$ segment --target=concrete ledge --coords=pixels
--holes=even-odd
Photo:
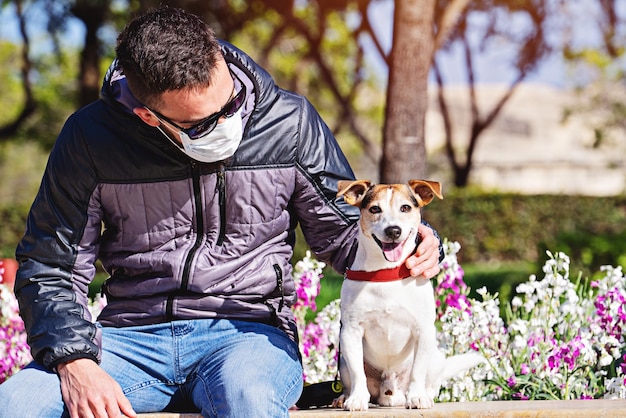
[[[374,417],[378,418],[409,417],[432,418],[463,418],[467,417],[510,418],[538,418],[542,417],[551,418],[561,417],[568,418],[619,418],[626,417],[626,400],[578,400],[576,401],[507,401],[448,403],[438,403],[432,409],[422,410],[413,409],[372,407],[366,412],[352,412],[329,408],[291,411],[290,418],[333,418]],[[200,414],[151,413],[153,414],[138,414],[142,418],[201,418]]]

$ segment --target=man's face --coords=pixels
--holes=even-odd
[[[234,83],[225,61],[221,59],[217,65],[211,85],[199,88],[167,91],[161,94],[159,105],[154,110],[168,120],[161,119],[147,108],[137,108],[133,110],[143,121],[151,126],[162,126],[173,139],[180,143],[179,129],[169,121],[183,128],[189,128],[218,112],[232,99],[234,88]]]

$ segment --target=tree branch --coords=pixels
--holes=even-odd
[[[445,137],[445,147],[447,156],[454,173],[458,173],[459,167],[455,150],[453,144],[453,127],[448,105],[445,98],[443,79],[438,65],[434,59],[432,68],[434,73],[437,85],[437,96],[441,114],[443,120]]]
[[[350,99],[354,96],[359,83],[359,77],[355,78],[355,82],[347,95],[343,95],[340,90],[337,82],[331,70],[325,62],[321,50],[321,41],[323,27],[319,28],[320,32],[316,37],[311,33],[306,23],[293,14],[291,9],[287,12],[281,4],[277,5],[269,2],[267,6],[273,8],[285,18],[290,26],[304,37],[310,47],[309,55],[315,62],[325,83],[332,93],[342,112],[342,123],[347,123],[353,133],[362,145],[365,155],[374,162],[378,162],[381,154],[379,147],[362,133],[356,122],[355,112],[352,108]],[[336,127],[333,131],[337,131]]]
[[[24,105],[22,110],[15,120],[0,128],[0,140],[7,140],[15,134],[22,124],[35,110],[37,106],[33,93],[29,75],[32,68],[32,64],[29,57],[30,49],[30,40],[26,28],[26,23],[21,0],[15,0],[16,9],[19,25],[20,32],[23,39],[22,50],[22,63],[21,72],[22,86],[25,94]]]
[[[446,5],[440,20],[437,26],[437,30],[435,38],[435,46],[434,50],[435,52],[440,49],[447,40],[452,30],[469,5],[470,0],[454,0]]]

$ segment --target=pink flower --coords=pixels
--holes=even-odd
[[[526,375],[530,373],[530,369],[528,365],[525,363],[523,363],[520,367],[520,372],[522,375]]]
[[[513,387],[515,387],[517,383],[516,381],[516,377],[517,376],[513,375],[507,381],[508,386],[512,388]]]

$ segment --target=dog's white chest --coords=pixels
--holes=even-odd
[[[427,330],[432,329],[435,318],[434,314],[435,310],[432,293],[432,286],[429,281],[408,278],[403,280],[384,283],[362,282],[347,280],[343,284],[341,294],[341,317],[342,327],[361,330],[363,351],[363,356],[367,363],[378,370],[401,369],[408,368],[411,363],[421,335]]]
[[[367,358],[386,358],[406,355],[408,350],[412,349],[422,330],[426,327],[432,327],[435,319],[435,309],[432,293],[432,285],[427,280],[419,284],[414,277],[399,281],[384,283],[358,282],[346,280],[342,287],[342,326],[358,328],[362,330],[363,336],[364,351],[372,355]]]
[[[375,322],[396,321],[397,325],[430,320],[435,321],[435,308],[432,285],[429,281],[413,278],[407,279],[384,283],[361,282],[345,280],[341,289],[342,314],[348,315],[344,320],[354,320],[366,322],[377,321]]]

